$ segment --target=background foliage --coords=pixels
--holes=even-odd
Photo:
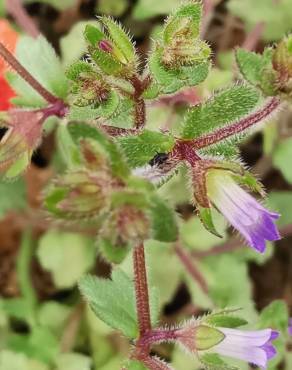
[[[73,168],[80,159],[65,129],[54,130],[57,123],[50,119],[46,124],[46,138],[33,157],[33,164],[22,177],[11,183],[0,182],[0,218],[0,370],[116,370],[126,357],[130,346],[126,337],[134,338],[137,332],[136,314],[134,304],[131,261],[128,255],[109,281],[111,267],[103,258],[105,251],[97,254],[95,230],[89,226],[85,229],[79,226],[59,225],[48,219],[41,206],[41,196],[49,181],[67,166]],[[168,211],[167,204],[173,205],[180,214],[179,223],[183,245],[193,257],[202,279],[194,279],[181,262],[172,244],[158,237],[161,241],[148,240],[146,248],[151,286],[151,305],[152,321],[172,324],[193,314],[199,315],[216,308],[243,307],[241,315],[254,327],[255,322],[259,328],[271,326],[280,330],[284,336],[276,342],[279,354],[268,369],[290,369],[292,361],[287,330],[288,318],[292,308],[292,267],[291,232],[292,226],[291,113],[288,109],[264,129],[255,133],[251,139],[242,143],[240,151],[245,161],[262,179],[269,193],[268,201],[271,207],[282,214],[279,224],[286,239],[268,246],[268,253],[262,257],[252,250],[243,248],[239,240],[227,252],[216,253],[211,249],[221,244],[228,247],[232,234],[220,216],[216,216],[215,223],[223,236],[221,240],[207,232],[202,226],[189,201],[189,189],[183,169],[158,191],[165,201],[153,211],[162,223],[156,227],[160,230],[166,217],[172,218]],[[278,40],[292,28],[292,3],[288,0],[263,0],[259,1],[239,0],[213,0],[204,35],[212,49],[214,69],[203,83],[182,93],[157,100],[147,106],[148,128],[154,130],[164,125],[186,138],[209,132],[210,128],[241,117],[258,104],[258,96],[252,94],[248,87],[239,85],[229,93],[229,85],[238,77],[231,51],[236,46],[241,46],[251,36],[254,49],[261,52],[265,46]],[[43,85],[60,97],[64,97],[68,92],[68,82],[64,75],[71,63],[84,55],[86,47],[83,37],[84,28],[95,24],[95,14],[108,14],[123,22],[135,37],[140,54],[146,57],[152,45],[150,40],[156,38],[165,16],[181,3],[177,0],[137,0],[62,1],[46,0],[36,2],[26,0],[25,6],[53,47],[43,37],[36,43],[21,35],[16,52],[19,59]],[[121,137],[120,143],[132,167],[146,164],[157,153],[168,151],[173,147],[172,137],[160,132],[147,131],[137,137]],[[131,125],[130,114],[119,115],[127,108],[130,113],[132,108],[129,102],[113,95],[107,105],[96,108],[113,124]],[[161,345],[154,349],[158,355],[171,361],[175,369],[200,370],[200,365],[174,347]],[[15,102],[26,107],[41,107],[44,102],[21,79],[10,73],[8,77],[15,90],[21,93]],[[160,81],[161,68],[154,57],[150,65],[156,75],[160,91],[173,92],[181,88],[179,79],[173,87]],[[217,89],[216,96],[200,109],[194,109],[187,117],[182,131],[181,119],[188,106],[208,97]],[[96,113],[83,106],[71,112],[71,118],[90,117]],[[78,281],[82,293],[89,295],[94,291],[89,307],[83,302],[77,287]],[[230,95],[241,109],[234,118],[234,108],[227,105]],[[113,170],[125,177],[127,172],[121,162]],[[218,114],[222,113],[222,121],[213,122],[209,110]],[[259,23],[264,25],[262,32],[256,37],[252,31]],[[0,0],[0,15],[9,19],[2,0]],[[204,76],[207,67],[201,64],[195,76]],[[205,124],[197,127],[187,123],[195,120]],[[133,363],[129,369],[143,370],[140,365]],[[240,369],[247,370],[249,366],[240,363]],[[126,152],[130,144],[135,154]],[[219,104],[224,104],[225,110],[220,112]],[[97,276],[88,278],[87,272]],[[189,81],[192,86],[199,81]],[[67,147],[73,148],[68,155]],[[75,137],[79,135],[75,126]]]

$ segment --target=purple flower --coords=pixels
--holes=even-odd
[[[234,179],[229,171],[220,170],[216,169],[208,170],[207,181],[207,187],[208,197],[216,208],[223,214],[233,227],[241,233],[249,245],[261,253],[265,252],[266,241],[274,241],[280,239],[280,235],[274,222],[279,218],[279,214],[270,211],[265,208],[248,193],[239,186]]]
[[[292,318],[289,319],[288,329],[288,333],[291,337],[292,335]]]
[[[226,337],[218,344],[211,349],[220,355],[230,357],[248,362],[249,363],[256,365],[263,369],[266,369],[268,361],[276,355],[276,350],[272,344],[272,341],[278,338],[278,332],[269,329],[254,331],[243,331],[235,329],[225,328],[218,328]]]

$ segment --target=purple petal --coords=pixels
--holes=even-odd
[[[254,331],[250,331],[227,328],[218,328],[225,336],[224,343],[228,342],[229,343],[237,346],[239,345],[248,347],[253,346],[260,347],[264,345],[269,342],[273,331],[270,329],[258,330]]]
[[[280,236],[274,221],[279,215],[266,209],[249,194],[233,181],[225,183],[218,183],[219,188],[217,194],[218,196],[211,200],[224,216],[226,217],[233,227],[237,229],[244,237],[250,246],[261,253],[265,251],[266,240],[271,241],[280,239]]]
[[[276,356],[277,352],[274,346],[270,343],[268,343],[261,347],[265,352],[267,356],[267,359],[270,360]]]
[[[271,341],[276,340],[280,335],[280,333],[278,331],[272,330],[270,339],[268,340]]]
[[[291,337],[292,335],[292,317],[289,321],[288,328],[288,332]]]
[[[262,348],[258,347],[242,347],[232,346],[224,347],[224,341],[218,345],[213,349],[220,355],[230,357],[244,361],[258,366],[266,370],[268,359],[266,351]]]

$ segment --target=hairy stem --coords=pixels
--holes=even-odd
[[[139,130],[135,129],[130,129],[122,128],[111,126],[109,126],[105,124],[102,124],[98,127],[110,136],[113,137],[115,137],[127,135],[137,135],[141,132]]]
[[[138,322],[140,338],[148,331],[151,330],[150,308],[149,303],[149,298],[146,267],[145,260],[144,246],[142,242],[141,244],[135,247],[133,253],[134,274],[134,278],[136,299],[136,305]]]
[[[172,366],[171,368],[169,365],[155,357],[148,356],[141,360],[146,367],[150,370],[172,370]]]
[[[191,260],[191,255],[188,254],[179,244],[180,243],[176,243],[174,249],[176,254],[181,262],[185,267],[187,271],[192,277],[199,285],[204,293],[208,294],[208,286],[206,281],[203,275],[202,274],[199,270],[194,261]]]
[[[60,100],[59,99],[53,95],[47,90],[28,72],[17,60],[4,45],[0,41],[0,55],[18,74],[36,91],[49,103],[53,104]]]
[[[6,0],[6,7],[7,11],[11,14],[15,21],[20,27],[20,28],[33,38],[36,38],[40,33],[36,25],[32,19],[27,12],[23,5],[21,0]]]
[[[272,113],[276,112],[280,105],[281,104],[279,99],[275,97],[268,99],[264,107],[248,116],[228,126],[219,129],[209,134],[198,138],[198,139],[190,141],[189,144],[196,150],[215,144],[223,140],[240,133],[268,118]]]
[[[135,103],[134,112],[135,127],[138,129],[143,128],[145,124],[146,116],[146,111],[145,102],[143,98],[141,98],[141,96],[144,91],[147,87],[149,82],[147,78],[146,78],[142,81],[137,75],[133,75],[131,79],[131,83],[135,90],[133,95],[134,105]]]

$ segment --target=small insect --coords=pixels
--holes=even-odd
[[[149,161],[149,165],[153,167],[154,166],[159,166],[163,164],[168,160],[169,156],[167,153],[158,153]]]

